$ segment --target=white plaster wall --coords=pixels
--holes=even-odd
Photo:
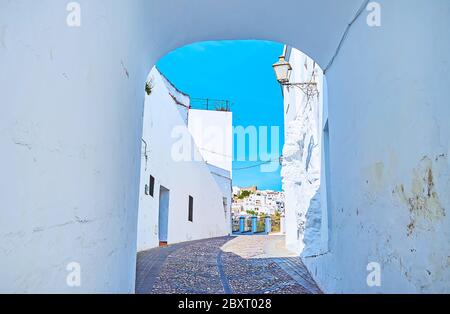
[[[232,200],[232,180],[230,172],[218,167],[208,164],[209,169],[215,180],[219,188],[221,189],[223,198],[226,198],[226,202],[224,204],[224,216],[229,228],[228,229],[228,233],[231,234],[232,232],[231,212]]]
[[[190,103],[190,96],[183,92],[177,89],[172,82],[165,77],[160,71],[159,73],[162,77],[162,79],[167,89],[167,91],[171,96],[176,104],[178,110],[186,126],[187,124],[188,126],[188,122]]]
[[[218,167],[227,171],[232,175],[233,145],[232,114],[231,112],[208,110],[201,110],[191,109],[189,112],[188,127],[201,154],[206,162],[211,165]]]
[[[286,222],[286,244],[289,249],[305,256],[320,254],[322,248],[321,237],[321,224],[322,220],[321,213],[321,141],[322,135],[321,128],[323,100],[323,72],[313,60],[297,49],[289,47],[285,48],[286,60],[292,65],[291,83],[301,83],[313,81],[317,83],[316,93],[307,97],[304,91],[297,87],[284,87],[285,137],[285,145],[283,149],[283,165],[281,175],[285,194]]]
[[[144,25],[148,4],[144,1],[127,2],[111,1],[106,5],[101,1],[82,1],[82,28],[69,28],[66,24],[66,1],[12,1],[0,0],[0,7],[0,172],[3,177],[0,190],[0,292],[48,292],[71,293],[88,292],[133,293],[135,282],[136,235],[138,199],[137,188],[139,180],[142,103],[145,78],[155,57],[148,42],[136,42],[137,37],[151,36]],[[69,287],[66,282],[68,263],[77,262],[81,267],[81,287]]]
[[[449,1],[382,1],[382,27],[368,28],[364,17],[356,22],[334,65],[327,74],[329,92],[328,103],[330,132],[331,188],[331,206],[330,253],[318,258],[304,259],[325,292],[413,292],[449,292],[450,273],[448,252],[450,248],[450,222],[448,213],[450,202],[449,143],[450,126],[447,119],[450,115],[448,83],[450,79],[450,46],[448,37],[450,6]],[[367,272],[365,266],[370,262],[379,262],[382,270],[381,287],[368,287],[366,283]]]
[[[66,1],[0,0],[0,87],[1,91],[0,140],[0,170],[4,182],[0,191],[0,292],[134,292],[137,213],[144,82],[150,68],[163,55],[180,46],[202,40],[238,39],[265,39],[286,43],[303,51],[325,68],[333,56],[342,34],[361,4],[362,0],[287,0],[282,4],[290,10],[277,10],[279,3],[273,0],[184,1],[112,0],[107,3],[97,0],[79,0],[82,7],[82,28],[66,27]],[[450,221],[446,212],[450,206],[449,167],[449,115],[450,45],[448,35],[450,27],[450,3],[446,0],[378,0],[382,8],[382,27],[370,29],[365,22],[367,11],[355,23],[327,75],[331,154],[330,254],[304,260],[325,292],[449,292],[450,273],[448,263]],[[383,271],[382,287],[370,289],[366,284],[366,266],[369,261],[380,261]],[[66,286],[66,264],[73,261],[81,262],[83,279],[80,289]],[[428,168],[433,168],[433,189],[420,193]],[[414,199],[429,205],[410,207]],[[408,227],[413,220],[414,231],[408,235]]]
[[[199,151],[202,157],[208,165],[211,173],[222,192],[223,197],[227,199],[226,204],[227,210],[225,218],[229,227],[227,232],[231,234],[231,213],[232,179],[233,141],[232,118],[232,112],[209,110],[190,109],[188,116],[188,128]]]
[[[138,252],[159,246],[158,224],[159,210],[159,193],[161,185],[170,191],[169,208],[168,244],[213,237],[223,236],[229,233],[228,217],[224,215],[223,198],[223,193],[212,174],[207,164],[202,160],[195,160],[177,161],[172,154],[173,145],[179,142],[179,132],[183,132],[188,138],[188,145],[192,143],[191,148],[199,154],[182,116],[178,110],[178,105],[170,95],[181,96],[172,89],[168,89],[166,79],[154,67],[149,76],[149,80],[153,82],[153,92],[145,98],[143,137],[148,144],[148,162],[145,166],[145,158],[142,159],[138,229]],[[155,178],[155,190],[154,197],[145,194],[145,185],[149,183],[150,174]],[[188,222],[188,212],[189,196],[194,197],[194,217],[193,222]],[[187,145],[184,149],[190,149]]]
[[[321,142],[320,152],[321,150],[320,193],[321,223],[320,228],[320,254],[328,253],[330,248],[330,242],[329,231],[332,226],[332,218],[331,213],[332,209],[331,198],[331,182],[330,149],[328,114],[328,89],[326,77],[322,76],[322,104],[320,120],[319,133],[321,136]]]

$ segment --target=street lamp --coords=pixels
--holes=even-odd
[[[310,94],[311,90],[317,89],[317,83],[313,81],[309,82],[297,83],[290,83],[290,78],[292,71],[292,67],[289,62],[285,60],[285,56],[283,54],[279,59],[273,66],[276,78],[280,85],[288,87],[298,87],[304,92],[308,91],[308,94]]]
[[[284,55],[282,55],[281,57],[280,55],[278,62],[276,62],[273,66],[275,73],[277,81],[282,85],[289,83],[292,67],[289,62],[286,61]]]

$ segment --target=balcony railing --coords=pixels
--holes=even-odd
[[[204,98],[191,98],[190,103],[191,109],[207,110],[218,111],[230,112],[231,111],[231,107],[234,103],[228,100],[223,100]]]
[[[264,234],[275,233],[280,232],[280,217],[275,216],[271,217],[259,216],[261,217],[251,216],[238,216],[232,218],[232,232],[235,234]]]

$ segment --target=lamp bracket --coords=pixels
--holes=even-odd
[[[285,86],[289,89],[289,88],[294,87],[299,88],[307,97],[309,99],[315,96],[319,96],[319,90],[318,92],[317,82],[304,82],[300,83],[283,83],[280,85]]]

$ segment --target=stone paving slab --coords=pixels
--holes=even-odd
[[[235,238],[224,245],[222,249],[235,257],[235,261],[229,262],[230,265],[241,264],[240,268],[230,270],[230,281],[236,286],[235,291],[238,293],[259,293],[282,294],[286,293],[293,294],[303,294],[320,293],[320,289],[317,286],[299,257],[294,253],[286,249],[284,245],[284,236],[268,235],[270,236],[252,236]],[[244,269],[248,266],[244,273],[240,270]],[[234,276],[239,279],[234,282]],[[297,273],[293,270],[298,268]],[[233,272],[239,272],[234,275]]]
[[[321,294],[321,291],[311,276],[299,257],[293,258],[279,258],[275,259],[275,261],[279,267],[280,267],[292,278],[300,285],[310,294]]]
[[[217,261],[217,257],[223,244],[230,240],[230,238],[215,238],[190,244],[179,249],[169,255],[153,287],[152,293],[159,294],[175,293],[182,294],[221,294],[225,293]]]
[[[226,237],[202,240],[179,244],[147,251],[138,254],[136,289],[136,293],[169,294],[173,293],[190,294],[305,294],[320,292],[307,270],[299,258],[284,248],[284,236],[251,236]]]

